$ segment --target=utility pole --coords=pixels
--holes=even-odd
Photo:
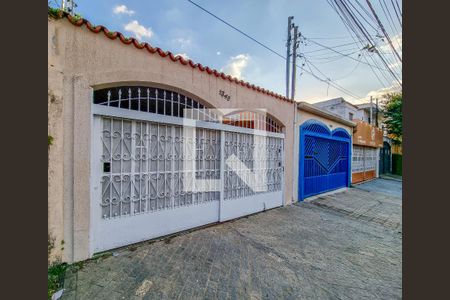
[[[290,81],[290,58],[291,52],[290,54],[291,46],[291,38],[292,22],[293,16],[289,16],[288,19],[287,41],[286,45],[287,49],[286,64],[286,98],[289,98],[290,84],[289,79]]]
[[[292,72],[291,91],[292,89],[291,95],[291,99],[294,100],[295,96],[296,76],[296,66],[297,50],[299,43],[298,36],[299,38],[298,30],[298,26],[295,26],[295,24],[293,24],[294,31],[293,42],[293,53],[292,68]]]
[[[372,113],[373,99],[371,95],[370,97],[370,109],[369,124],[373,125],[372,124]]]

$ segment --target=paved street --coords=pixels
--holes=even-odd
[[[272,210],[233,221],[184,234],[168,239],[151,243],[145,243],[115,252],[112,256],[88,262],[78,271],[69,270],[66,275],[63,299],[375,299],[400,299],[402,291],[402,214],[401,181],[379,179],[351,188],[346,191],[316,198],[312,201]]]

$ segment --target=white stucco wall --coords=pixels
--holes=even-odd
[[[57,243],[65,240],[64,251],[60,249],[54,254],[67,262],[83,260],[89,257],[90,207],[90,180],[91,98],[93,89],[122,84],[138,84],[168,88],[208,103],[217,108],[242,108],[247,109],[266,108],[272,116],[284,125],[285,145],[284,201],[286,205],[293,201],[292,185],[293,181],[293,136],[294,104],[250,89],[181,64],[143,50],[136,49],[133,45],[125,45],[117,39],[112,41],[101,32],[97,34],[90,32],[85,26],[77,27],[71,24],[67,19],[48,20],[49,101],[49,134],[54,135],[55,142],[50,151],[49,174],[49,232],[56,237]],[[219,94],[219,89],[231,96],[231,101],[225,101]],[[50,104],[50,94],[57,95],[57,104]]]

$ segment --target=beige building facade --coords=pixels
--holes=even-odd
[[[49,261],[73,262],[83,260],[92,256],[96,249],[93,245],[96,232],[94,226],[97,217],[93,215],[95,201],[97,178],[93,172],[92,157],[96,142],[94,129],[95,123],[93,108],[93,91],[120,86],[138,86],[165,89],[190,97],[210,108],[253,111],[258,108],[267,109],[267,113],[273,121],[280,125],[283,137],[283,156],[282,205],[289,204],[296,200],[294,186],[294,129],[295,107],[293,102],[283,97],[254,86],[233,79],[217,72],[174,57],[158,49],[150,48],[139,44],[134,40],[128,40],[115,33],[110,33],[102,27],[95,27],[83,20],[69,20],[66,15],[58,19],[48,18],[48,133],[52,138],[52,143],[49,147],[48,188]]]

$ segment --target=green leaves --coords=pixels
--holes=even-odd
[[[388,99],[384,103],[384,107],[383,111],[385,119],[384,122],[386,126],[387,133],[393,135],[393,139],[395,143],[400,143],[402,139],[402,93],[392,94],[388,95]]]

